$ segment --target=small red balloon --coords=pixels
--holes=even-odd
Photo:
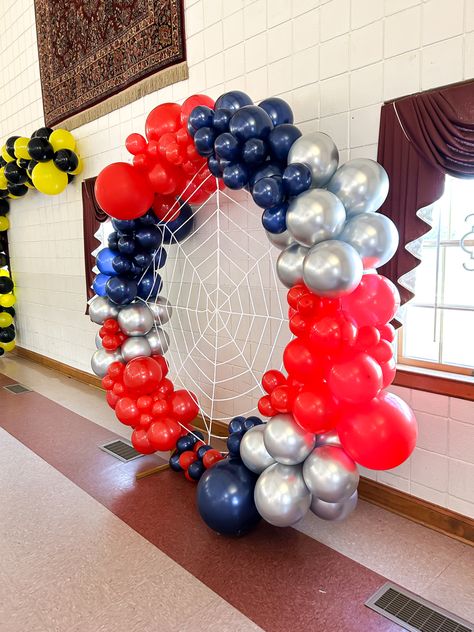
[[[170,403],[173,416],[182,423],[189,423],[193,421],[199,413],[199,409],[196,396],[191,392],[184,390],[178,390],[173,393],[170,398]]]
[[[167,400],[163,399],[158,399],[158,400],[154,402],[151,411],[152,409],[152,414],[157,417],[164,415],[166,415],[170,413],[170,406]]]
[[[222,454],[218,451],[214,449],[211,449],[206,452],[203,458],[203,463],[206,469],[210,468],[216,463],[224,458]]]
[[[265,391],[269,394],[278,386],[286,384],[286,379],[284,375],[280,371],[274,370],[270,370],[265,372],[262,378],[262,386]]]
[[[315,377],[321,373],[321,367],[318,363],[318,358],[313,354],[305,343],[298,339],[295,339],[286,346],[283,356],[283,362],[288,374],[300,381],[305,382]]]
[[[290,289],[287,294],[287,301],[290,307],[296,310],[297,309],[298,301],[301,297],[306,295],[310,292],[305,286],[301,284],[297,284]]]
[[[167,362],[163,355],[153,355],[152,358],[159,364],[162,371],[162,377],[165,378],[168,373],[169,369]]]
[[[109,406],[113,409],[115,409],[116,405],[120,398],[120,396],[112,392],[114,391],[108,390],[106,394],[106,400]]]
[[[148,440],[147,433],[144,429],[135,429],[132,433],[131,440],[133,447],[139,452],[143,454],[150,454],[156,451],[155,450]]]
[[[359,353],[354,357],[344,362],[333,365],[329,372],[328,379],[328,385],[333,395],[338,399],[352,403],[359,403],[368,401],[375,397],[380,392],[383,383],[382,378],[382,372],[380,366],[372,357],[365,353]]]
[[[159,140],[163,134],[177,131],[181,123],[181,106],[175,103],[163,103],[154,108],[149,114],[146,120],[145,129],[148,140]]]
[[[322,433],[332,429],[336,426],[338,408],[337,403],[327,387],[322,382],[318,390],[302,390],[296,397],[293,406],[293,413],[295,420],[305,431],[316,433]]]
[[[271,392],[270,398],[271,406],[278,412],[283,413],[287,413],[291,411],[292,406],[296,393],[290,389],[288,385],[284,385],[278,386]]]
[[[155,420],[153,416],[149,414],[145,413],[140,414],[139,422],[139,426],[144,429],[147,430],[150,426]]]
[[[119,325],[117,321],[117,320],[110,318],[105,320],[103,324],[103,328],[109,333],[113,334],[119,331]]]
[[[386,324],[378,326],[378,328],[380,332],[381,338],[388,341],[389,342],[393,342],[395,338],[395,328],[390,323],[386,323]]]
[[[120,379],[123,373],[125,367],[123,366],[125,365],[120,362],[116,361],[116,362],[111,363],[108,368],[108,374],[115,380]]]
[[[127,150],[130,154],[135,155],[145,152],[147,146],[147,142],[145,138],[141,134],[137,133],[132,133],[126,138],[125,145]]]
[[[136,425],[138,421],[140,416],[140,412],[136,404],[136,400],[129,397],[121,397],[118,401],[115,407],[115,412],[117,417],[123,424],[132,426]]]
[[[114,381],[109,375],[106,375],[102,380],[102,385],[105,390],[111,390],[113,387],[115,382]]]
[[[179,460],[179,464],[183,470],[187,470],[190,464],[196,461],[197,461],[198,458],[194,451],[185,451],[180,455]]]
[[[181,429],[178,423],[171,418],[167,417],[167,418],[157,420],[152,423],[147,432],[148,439],[151,445],[158,451],[168,451],[174,449],[177,441],[181,434]]]
[[[258,405],[258,409],[261,414],[267,417],[271,417],[275,415],[277,411],[272,407],[271,402],[270,395],[265,395],[259,399]]]
[[[147,395],[144,395],[137,398],[137,406],[139,410],[144,412],[148,412],[150,411],[152,406],[153,406],[153,400],[151,396]]]
[[[159,395],[161,399],[162,398],[167,398],[172,394],[174,390],[174,386],[172,382],[172,381],[167,378],[163,378],[158,386],[157,391],[157,395]]]

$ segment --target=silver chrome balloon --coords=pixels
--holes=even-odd
[[[152,329],[154,322],[154,318],[153,314],[146,304],[142,302],[137,302],[123,307],[118,314],[118,323],[122,332],[126,335],[131,337],[138,336],[144,336]]]
[[[303,263],[308,251],[308,249],[296,243],[293,243],[280,253],[276,263],[277,274],[280,280],[286,287],[290,288],[294,285],[303,281]]]
[[[357,488],[359,480],[359,473],[355,463],[341,447],[326,445],[315,448],[305,461],[303,467],[303,476],[306,485],[314,496],[330,503],[341,502],[351,496]]]
[[[95,338],[95,343],[96,349],[102,349],[103,347],[102,343],[102,339],[99,334],[99,332],[97,332]]]
[[[257,481],[254,493],[254,498],[257,509],[261,516],[268,522],[276,526],[283,527],[291,526],[298,522],[307,514],[311,501],[311,495],[303,480],[301,465],[284,465],[276,462],[261,473]]]
[[[305,164],[310,168],[312,175],[312,188],[321,187],[327,184],[336,172],[339,159],[339,154],[336,145],[328,135],[321,132],[314,132],[312,133],[303,135],[294,142],[288,154],[288,164],[295,163],[301,163]]]
[[[362,277],[363,269],[360,257],[355,249],[345,242],[338,240],[327,240],[312,247],[305,258],[303,266],[303,280],[307,287],[315,293],[330,298],[336,298],[352,292],[358,285]]]
[[[268,467],[275,462],[275,459],[270,455],[265,447],[264,440],[265,423],[254,427],[245,433],[240,444],[240,456],[246,467],[255,473],[259,474]]]
[[[146,339],[150,346],[152,355],[160,354],[158,355],[163,355],[168,351],[170,341],[168,333],[159,327],[155,327],[147,334]]]
[[[97,295],[89,305],[89,315],[92,322],[102,325],[107,318],[116,318],[119,312],[120,308],[109,300],[107,297]]]
[[[121,346],[121,350],[124,361],[127,362],[137,357],[144,357],[152,355],[151,347],[146,337],[142,336],[136,336],[127,339]]]
[[[317,435],[316,440],[316,447],[323,445],[332,445],[340,447],[342,445],[340,441],[339,436],[336,430],[332,430],[327,432]]]
[[[361,257],[364,269],[368,269],[380,267],[390,260],[398,248],[399,238],[397,229],[394,223],[387,217],[378,213],[363,212],[351,216],[346,223],[339,239],[353,246]]]
[[[315,444],[315,435],[304,430],[296,422],[291,414],[277,414],[271,418],[265,426],[264,435],[264,440],[265,448],[276,461],[285,465],[295,465],[303,462],[313,449]]]
[[[282,250],[286,248],[295,241],[293,237],[288,230],[278,234],[275,234],[265,230],[267,237],[272,244],[279,249]]]
[[[98,349],[93,353],[91,360],[91,367],[94,373],[98,376],[102,378],[107,374],[107,370],[110,364],[118,361],[123,363],[123,358],[120,350],[110,351],[103,349]]]
[[[358,498],[358,494],[356,490],[349,498],[341,502],[333,503],[329,503],[313,496],[312,501],[309,509],[318,517],[325,520],[337,522],[344,520],[356,507]]]
[[[151,302],[148,302],[148,306],[154,316],[154,320],[157,325],[162,325],[166,323],[170,320],[172,313],[172,307],[169,301],[164,297],[160,296]]]
[[[287,228],[297,242],[306,247],[310,247],[325,240],[336,238],[343,229],[346,218],[346,213],[343,205],[335,195],[323,189],[310,189],[293,198],[288,208],[286,218]]]
[[[387,174],[383,167],[374,160],[363,158],[357,158],[347,162],[339,168],[327,186],[328,190],[337,195],[344,205],[348,215],[363,212],[375,212],[383,203],[388,195],[389,183]]]

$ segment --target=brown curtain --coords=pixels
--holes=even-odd
[[[463,178],[474,177],[474,80],[406,97],[387,103],[382,107],[378,151],[378,160],[387,171],[390,181],[390,192],[380,211],[395,222],[400,232],[400,246],[394,258],[379,271],[397,284],[403,304],[412,298],[413,294],[398,284],[398,279],[418,265],[420,261],[405,249],[406,244],[420,237],[429,230],[429,226],[415,214],[419,209],[433,203],[443,195],[445,174]]]
[[[84,249],[85,271],[87,301],[94,296],[94,292],[91,287],[94,277],[92,270],[95,264],[95,257],[90,253],[98,247],[97,239],[94,236],[99,227],[100,223],[104,222],[108,217],[106,213],[99,207],[94,194],[94,188],[96,177],[83,180],[82,185],[83,219]],[[86,315],[88,312],[88,306],[86,306]]]

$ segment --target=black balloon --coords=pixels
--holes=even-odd
[[[6,160],[2,157],[4,156],[0,156],[0,168],[4,166],[6,165],[4,164],[7,164]]]
[[[1,194],[0,196],[0,216],[5,216],[9,211],[9,204],[8,200],[3,198]],[[8,190],[3,190],[1,191],[5,191],[5,196],[9,195],[8,194]]]
[[[68,184],[74,180],[75,178],[75,176],[69,173],[67,175],[68,180]]]
[[[21,184],[10,184],[9,182],[8,186],[8,190],[13,196],[20,197],[25,196],[28,191],[28,187],[25,186],[27,185]]]
[[[68,172],[76,170],[78,166],[79,162],[78,156],[72,151],[68,149],[61,149],[55,153],[53,160],[56,167],[60,170],[64,172]]]
[[[27,181],[27,176],[26,171],[19,166],[16,162],[9,162],[4,168],[4,173],[5,177],[9,183],[14,184],[22,184]]]
[[[0,329],[0,342],[5,343],[12,342],[15,338],[15,331],[13,327],[7,327],[9,328]]]
[[[12,281],[9,277],[4,276],[0,276],[0,294],[6,294],[12,291],[14,285]]]
[[[14,317],[16,312],[15,313],[15,309],[12,307],[5,307],[7,308],[2,308],[2,311],[9,313],[12,317]]]
[[[27,171],[31,177],[32,172],[34,168],[38,163],[38,162],[39,161],[31,159],[33,160],[29,160],[27,168]]]
[[[136,243],[133,237],[129,235],[124,235],[119,238],[118,243],[118,249],[121,254],[126,255],[132,255],[135,253]]]
[[[43,127],[41,128],[40,128],[34,132],[33,131],[32,137],[41,138],[48,140],[53,131],[54,130],[48,127]]]
[[[33,159],[39,162],[46,162],[54,158],[54,151],[52,146],[46,138],[40,137],[32,137],[28,143],[27,148],[28,152]]]
[[[0,347],[0,356],[3,356],[5,352],[3,348]]]
[[[0,268],[2,268],[6,266],[7,264],[7,258],[5,254],[1,253],[0,254]]]
[[[30,161],[29,159],[19,158],[16,161],[19,167],[26,170],[28,169],[28,166]]]
[[[21,137],[18,136],[13,136],[8,138],[5,144],[6,150],[9,156],[13,157],[11,158],[16,158],[14,151],[14,144],[17,139]]]

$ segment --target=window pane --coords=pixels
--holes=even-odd
[[[465,220],[466,216],[474,212],[474,179],[467,180],[450,178],[446,178],[446,190],[445,197],[451,201],[450,206],[451,213],[450,222],[449,238],[459,240],[468,232],[474,222],[474,218],[470,218],[467,222]]]
[[[468,312],[444,310],[443,321],[443,339],[442,362],[448,364],[468,367],[472,368],[474,364],[474,337],[472,333],[474,325],[474,312]]]
[[[445,269],[444,292],[444,298],[443,303],[447,305],[470,306],[474,306],[474,272],[469,271],[464,268],[463,263],[469,261],[469,257],[460,247],[445,247]],[[474,324],[474,311],[471,315],[473,319]]]
[[[415,294],[414,303],[433,304],[435,303],[435,296],[436,276],[435,272],[436,268],[436,247],[428,247],[424,246],[422,252],[422,259],[420,264],[416,269]]]
[[[436,336],[437,340],[434,340],[434,309],[423,308],[411,306],[407,308],[405,323],[403,329],[404,356],[439,363],[439,336]]]

